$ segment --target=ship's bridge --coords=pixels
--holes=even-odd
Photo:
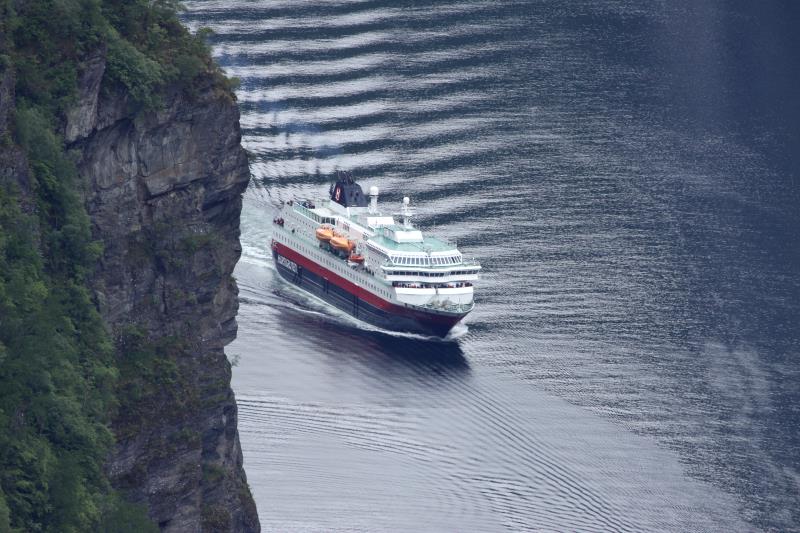
[[[417,271],[424,276],[433,275],[437,277],[455,274],[454,268],[458,268],[458,274],[476,274],[480,267],[476,261],[465,261],[463,256],[455,245],[445,240],[433,237],[422,237],[421,232],[419,239],[409,242],[399,242],[395,239],[379,234],[370,238],[367,245],[370,250],[381,258],[381,268],[387,276],[396,275],[407,275],[411,274],[410,270]]]
[[[383,279],[392,284],[398,300],[409,305],[428,306],[460,306],[466,309],[473,304],[473,282],[477,280],[481,266],[474,260],[466,260],[454,244],[434,237],[426,237],[410,242],[400,242],[383,234],[378,234],[367,241],[370,258],[375,257]]]

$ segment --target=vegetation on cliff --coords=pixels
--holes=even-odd
[[[67,111],[76,104],[78,83],[83,60],[99,50],[108,55],[104,86],[123,86],[131,96],[132,105],[147,108],[158,107],[161,88],[176,83],[191,91],[191,81],[201,73],[212,73],[224,88],[225,79],[212,63],[202,35],[190,36],[176,18],[177,3],[171,0],[49,0],[25,1],[0,0],[0,79],[14,80],[13,90],[2,95],[10,127],[0,123],[0,159],[4,167],[0,177],[0,531],[147,531],[155,528],[140,510],[111,489],[102,467],[114,438],[108,426],[119,404],[119,383],[125,381],[125,369],[117,365],[113,347],[86,284],[103,244],[92,240],[89,220],[79,195],[83,183],[62,136]]]

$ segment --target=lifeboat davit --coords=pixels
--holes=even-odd
[[[330,240],[330,244],[335,248],[346,251],[351,251],[355,247],[355,243],[347,239],[346,237],[338,235],[334,235]]]
[[[317,238],[321,241],[326,242],[330,241],[334,235],[333,229],[323,226],[316,229],[315,233]]]
[[[352,262],[357,263],[363,263],[364,259],[363,255],[357,254],[351,254],[348,259]]]

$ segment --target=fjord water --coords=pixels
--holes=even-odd
[[[245,196],[242,217],[242,258],[235,273],[240,287],[239,338],[229,347],[247,475],[266,531],[501,531],[505,530],[690,531],[800,530],[800,253],[797,26],[800,21],[796,4],[729,2],[462,1],[192,0],[184,19],[190,28],[211,27],[214,54],[229,75],[238,77],[244,146],[252,153],[253,181]],[[366,186],[378,185],[388,206],[410,195],[422,227],[458,241],[461,250],[484,264],[475,310],[448,342],[391,334],[362,326],[280,281],[268,253],[273,205],[280,200],[324,194],[331,172],[350,169]]]

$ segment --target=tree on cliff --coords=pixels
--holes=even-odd
[[[0,241],[0,531],[140,531],[157,530],[140,509],[112,490],[102,467],[114,439],[108,424],[118,404],[118,369],[112,345],[86,284],[103,244],[92,240],[89,221],[80,196],[81,185],[72,154],[67,152],[62,135],[66,114],[76,103],[76,87],[83,60],[98,50],[106,50],[108,57],[105,83],[122,85],[131,96],[131,105],[146,109],[158,107],[161,88],[172,83],[189,86],[200,73],[210,73],[227,83],[211,60],[202,36],[190,36],[176,18],[177,3],[171,0],[0,0]]]

